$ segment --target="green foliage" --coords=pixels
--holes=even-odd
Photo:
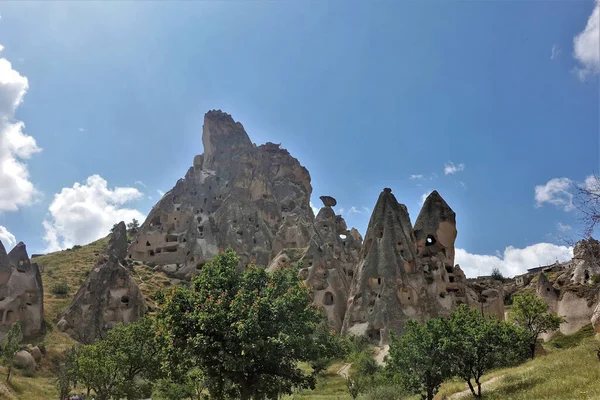
[[[346,378],[346,385],[348,390],[348,394],[350,395],[353,400],[355,400],[364,388],[363,382],[361,376],[357,374],[352,374]]]
[[[370,344],[368,339],[364,336],[360,336],[350,335],[345,339],[344,344],[345,349],[344,354],[347,362],[353,363],[357,361],[364,353],[370,354]]]
[[[76,250],[81,248],[83,246],[79,245],[74,245],[72,248],[72,250]]]
[[[65,378],[61,385],[78,383],[95,392],[98,400],[104,400],[114,397],[119,398],[136,399],[148,395],[151,390],[148,386],[148,382],[140,379],[151,381],[157,378],[160,364],[159,349],[154,337],[154,332],[152,321],[146,317],[136,322],[126,325],[118,325],[109,332],[107,338],[90,345],[86,345],[74,350],[72,355],[62,363],[62,372]]]
[[[512,308],[511,317],[513,322],[527,331],[528,342],[530,347],[530,355],[533,359],[535,355],[535,349],[538,337],[542,333],[559,329],[561,323],[565,322],[564,318],[550,312],[548,305],[544,300],[539,298],[534,293],[524,293],[519,295],[515,296]]]
[[[592,275],[591,280],[593,284],[597,284],[600,283],[600,274],[596,274],[598,273]]]
[[[166,350],[165,367],[173,378],[195,366],[204,371],[208,390],[213,397],[220,398],[229,385],[233,387],[240,399],[259,398],[274,398],[281,394],[291,393],[292,388],[314,388],[315,378],[313,374],[305,374],[298,366],[298,362],[303,361],[310,363],[321,358],[335,356],[335,349],[330,346],[330,339],[316,331],[322,318],[312,305],[308,290],[295,270],[288,269],[280,270],[272,274],[261,268],[250,267],[242,273],[238,272],[238,258],[233,251],[228,250],[207,263],[193,279],[192,288],[174,287],[160,296],[157,318],[163,344]]]
[[[131,222],[127,224],[127,231],[132,234],[136,234],[139,229],[140,225],[138,220],[134,218]]]
[[[53,285],[50,289],[51,293],[59,297],[63,297],[69,294],[69,287],[67,283],[65,282],[61,282]]]
[[[481,312],[466,305],[461,305],[448,317],[449,329],[449,339],[447,343],[447,356],[451,362],[452,368],[452,374],[457,376],[466,381],[474,397],[481,398],[481,377],[487,372],[493,368],[510,365],[524,360],[527,354],[527,336],[523,329],[513,324],[499,321],[494,318],[486,319]],[[476,383],[477,390],[475,390],[473,383]]]
[[[499,269],[500,268],[493,268],[491,273],[491,277],[494,281],[495,280],[503,282],[505,278]]]
[[[572,348],[582,343],[585,339],[589,337],[593,337],[596,333],[592,325],[593,324],[588,324],[575,333],[569,335],[565,335],[560,332],[558,332],[552,336],[552,338],[545,345],[552,348],[561,349]]]
[[[443,381],[451,376],[451,365],[448,358],[447,349],[450,329],[446,320],[439,318],[427,319],[423,326],[412,320],[407,321],[404,334],[400,336],[391,335],[389,353],[386,359],[386,369],[389,374],[398,378],[406,389],[416,394],[420,394],[423,399],[432,400]]]
[[[183,399],[200,400],[203,398],[203,392],[206,388],[205,384],[204,375],[198,368],[193,369],[183,376],[181,380],[177,381],[166,379],[162,379],[158,380],[155,386],[155,390],[153,394],[153,398],[159,400]]]
[[[19,345],[22,338],[20,323],[18,321],[13,323],[10,327],[5,340],[1,347],[0,360],[1,364],[7,369],[7,376],[6,381],[9,382],[11,376],[12,370],[15,364],[14,357],[16,352],[19,350],[20,346]]]
[[[363,352],[358,358],[356,362],[353,366],[357,374],[366,378],[372,382],[374,379],[376,374],[380,371],[380,367],[377,363],[375,359],[368,354]]]
[[[364,393],[361,395],[360,400],[402,400],[406,399],[406,393],[403,387],[400,385],[387,382],[382,382],[382,383],[364,390]]]

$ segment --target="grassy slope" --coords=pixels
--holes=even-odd
[[[45,318],[48,324],[48,332],[43,341],[47,349],[48,353],[41,363],[34,377],[26,377],[18,370],[14,372],[8,385],[4,384],[5,369],[0,368],[0,400],[7,399],[30,399],[48,400],[57,398],[56,391],[52,383],[52,376],[51,367],[53,362],[63,351],[76,343],[66,335],[58,331],[55,327],[59,314],[68,306],[88,274],[105,252],[108,241],[107,237],[73,250],[55,252],[32,259],[40,266],[44,288],[44,296]],[[152,297],[156,290],[170,284],[170,279],[163,274],[154,272],[148,265],[135,265],[131,275],[139,286],[149,306],[153,308],[154,304]],[[65,296],[52,294],[52,288],[58,284],[67,284],[69,293]]]

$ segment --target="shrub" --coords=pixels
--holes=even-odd
[[[81,248],[83,246],[79,245],[74,245],[72,248],[72,250],[76,250]]]
[[[360,396],[359,400],[379,400],[383,399],[390,400],[402,400],[406,398],[406,391],[401,385],[389,383],[387,384],[380,385],[367,389],[364,394]]]
[[[493,280],[502,281],[505,279],[499,268],[493,268],[492,270],[491,277]]]
[[[53,285],[50,289],[52,294],[56,295],[57,296],[65,296],[69,293],[69,288],[67,284],[63,282]]]
[[[600,283],[600,274],[593,274],[591,279],[593,284],[597,284]]]

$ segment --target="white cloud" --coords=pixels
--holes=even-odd
[[[157,189],[157,192],[161,198],[164,196],[165,192],[159,189],[158,191]]]
[[[145,216],[137,210],[128,208],[121,208],[126,203],[140,198],[144,195],[134,187],[116,187],[110,190],[107,186],[107,181],[98,175],[92,175],[82,184],[77,182],[70,188],[63,188],[60,193],[55,194],[54,199],[50,205],[49,210],[51,219],[43,221],[45,232],[46,251],[54,251],[70,247],[76,244],[85,244],[98,239],[107,235],[114,224],[120,221],[130,222],[133,218],[143,221]]]
[[[593,175],[587,176],[582,186],[588,191],[593,194],[600,196],[600,179],[597,178]]]
[[[453,174],[457,172],[463,171],[465,168],[465,164],[463,163],[456,165],[452,162],[449,162],[444,165],[444,171],[445,175],[448,175]]]
[[[421,174],[413,174],[409,176],[409,179],[413,180],[418,179],[422,179],[425,177]]]
[[[86,129],[81,127],[77,129],[79,130],[77,131],[81,132],[85,132],[86,130]]]
[[[12,68],[11,63],[4,58],[0,58],[0,189],[0,211],[16,211],[21,206],[31,204],[39,194],[29,179],[28,165],[23,161],[28,159],[34,154],[43,150],[37,146],[35,139],[23,132],[25,126],[23,122],[14,119],[16,109],[21,103],[29,87],[28,79]],[[0,51],[4,48],[0,45]]]
[[[535,195],[536,207],[541,207],[545,202],[562,208],[566,211],[571,211],[574,209],[573,200],[573,195],[569,190],[573,182],[568,178],[562,177],[564,178],[553,178],[543,185],[537,185],[535,188]]]
[[[556,45],[553,45],[552,49],[551,50],[551,60],[553,60],[557,58],[560,54],[561,53],[561,49]]]
[[[319,210],[319,208],[315,206],[314,205],[311,200],[310,205],[310,206],[315,216],[318,214]]]
[[[588,75],[600,73],[600,0],[597,0],[594,8],[587,22],[585,29],[573,38],[574,49],[573,56],[581,65],[574,69],[581,81],[585,80]]]
[[[4,226],[0,226],[0,239],[2,242],[7,252],[15,246],[17,242],[15,236],[10,232]]]
[[[134,185],[137,185],[143,187],[147,187],[147,185],[143,182],[139,180],[136,180],[134,183]]]
[[[557,229],[562,232],[572,231],[572,227],[569,225],[558,222],[557,225]]]
[[[561,246],[549,243],[539,243],[520,249],[512,246],[506,247],[503,254],[489,255],[472,254],[463,249],[457,248],[455,255],[455,263],[460,265],[462,269],[468,277],[475,277],[479,275],[489,275],[493,268],[498,268],[506,277],[510,277],[524,273],[530,268],[552,264],[557,260],[562,262],[570,260],[573,255],[573,247]]]

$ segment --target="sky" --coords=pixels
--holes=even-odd
[[[581,228],[573,201],[574,189],[600,170],[599,114],[600,34],[599,1],[571,1],[420,2],[362,1],[233,2],[5,2],[0,4],[0,237],[7,248],[22,240],[33,254],[84,244],[106,235],[114,222],[141,219],[192,165],[193,157],[203,152],[201,139],[203,116],[209,109],[221,109],[243,124],[253,143],[279,142],[311,172],[313,190],[312,204],[318,208],[321,194],[337,198],[336,211],[364,234],[376,199],[384,187],[389,187],[415,220],[425,196],[435,188],[457,213],[457,261],[470,277],[487,274],[496,267],[510,277],[536,266],[569,259],[573,253],[564,238],[577,239]]]

